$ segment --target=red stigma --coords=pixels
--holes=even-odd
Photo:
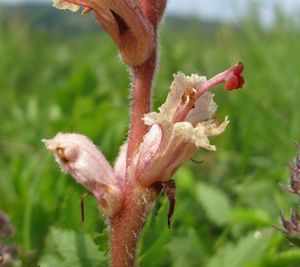
[[[244,65],[242,63],[238,63],[234,68],[234,70],[233,68],[234,73],[238,75],[242,73],[244,69]]]
[[[242,88],[245,82],[245,81],[242,75],[240,74],[243,72],[244,66],[242,63],[238,63],[237,65],[233,66],[231,70],[229,71],[225,80],[225,89],[229,91],[231,91],[237,89]]]

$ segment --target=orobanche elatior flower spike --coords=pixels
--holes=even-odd
[[[245,82],[242,74],[243,66],[240,62],[210,79],[194,74],[187,76],[180,72],[175,75],[166,102],[159,108],[158,112],[151,111],[151,93],[153,78],[157,64],[157,29],[166,5],[166,0],[149,1],[145,0],[54,0],[53,5],[58,8],[76,11],[82,6],[84,14],[93,12],[96,19],[113,40],[119,49],[123,62],[129,66],[132,72],[131,103],[129,131],[127,142],[122,146],[113,168],[94,144],[85,136],[74,133],[58,133],[53,139],[43,140],[48,150],[54,153],[57,162],[63,171],[71,175],[95,197],[102,213],[108,220],[110,232],[111,266],[116,267],[125,267],[136,266],[136,248],[143,225],[161,191],[165,192],[170,202],[169,223],[171,219],[175,203],[176,186],[173,177],[178,168],[193,156],[198,149],[202,148],[213,151],[217,148],[210,142],[208,137],[223,134],[229,122],[227,116],[221,124],[214,115],[218,107],[214,100],[214,96],[210,91],[217,85],[223,83],[226,90],[230,91],[241,88]]]

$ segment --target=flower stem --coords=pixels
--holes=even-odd
[[[131,161],[132,156],[142,141],[144,134],[148,131],[148,126],[144,124],[142,119],[145,114],[150,112],[151,106],[151,92],[153,80],[154,75],[156,67],[156,49],[154,49],[150,58],[143,64],[139,66],[133,68],[132,98],[131,114],[131,118],[129,134],[128,142],[127,159],[127,166],[129,166]]]
[[[127,184],[124,195],[123,205],[119,212],[114,217],[110,219],[110,236],[111,258],[111,267],[136,267],[136,252],[137,244],[142,229],[146,219],[153,206],[153,200],[156,195],[155,190],[149,189],[145,190],[144,188],[139,191],[137,185]]]

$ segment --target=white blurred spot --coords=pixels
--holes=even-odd
[[[254,234],[254,238],[256,239],[260,239],[262,236],[262,235],[261,231],[256,231]]]

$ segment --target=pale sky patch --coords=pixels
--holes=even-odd
[[[255,2],[258,6],[263,23],[267,24],[271,24],[274,18],[274,5],[279,5],[283,12],[290,16],[299,17],[300,13],[300,0],[231,0],[168,0],[167,13],[185,16],[189,15],[197,16],[204,19],[238,22],[240,17],[247,13],[247,9],[249,6],[249,2]],[[17,3],[49,3],[51,6],[51,0],[0,0],[0,3],[8,3],[12,4]]]

